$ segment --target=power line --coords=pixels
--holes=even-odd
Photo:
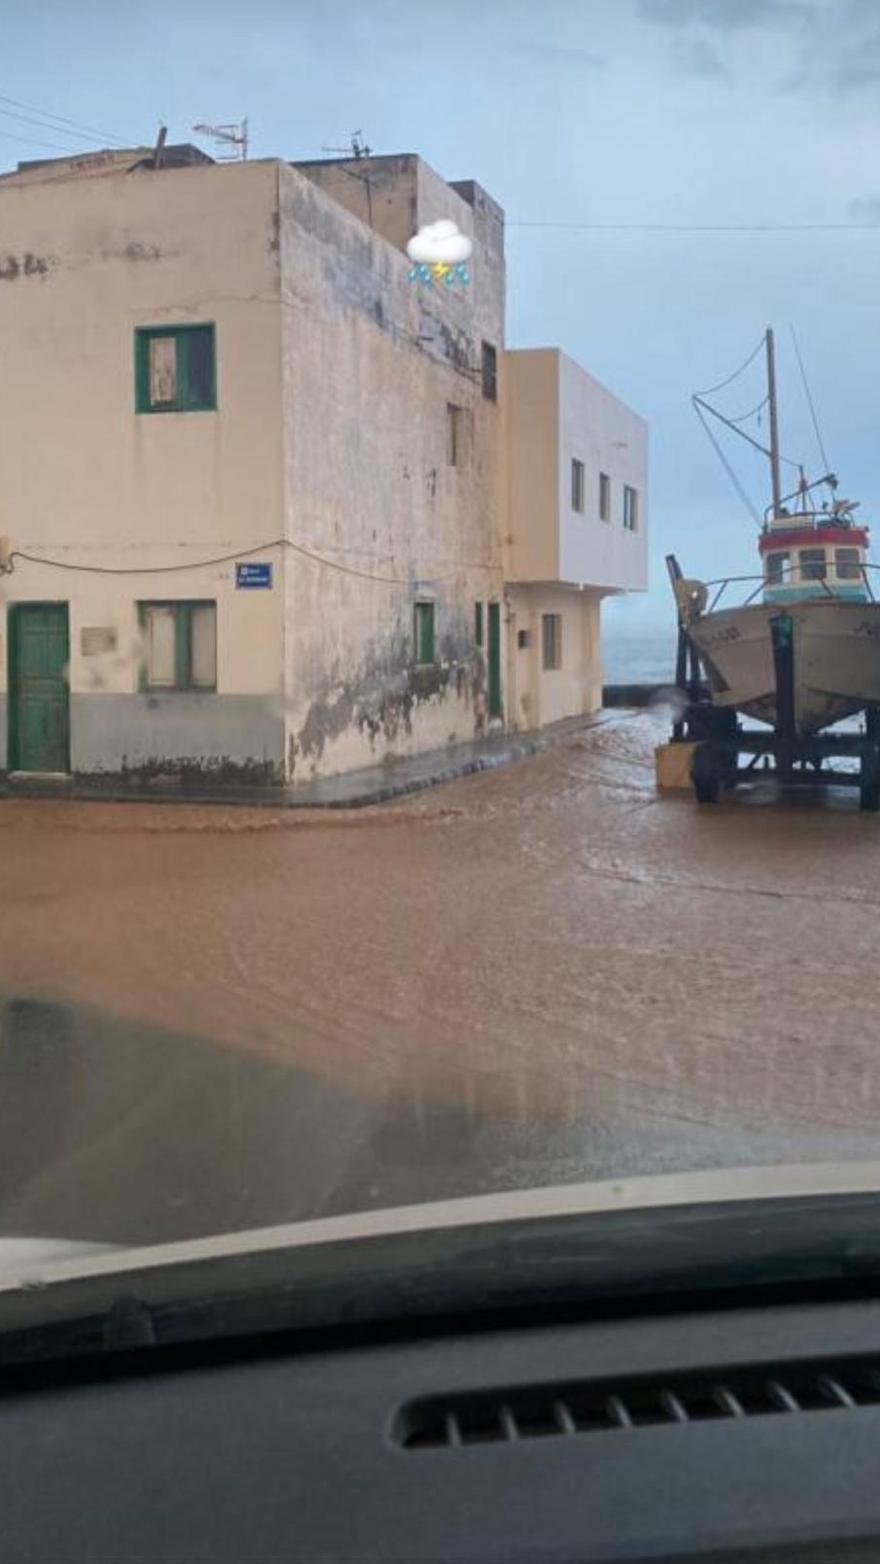
[[[754,233],[844,231],[880,231],[880,223],[642,223],[622,223],[507,220],[506,227],[582,231],[681,233],[716,232]]]
[[[31,116],[22,114],[0,107],[0,115],[17,123],[22,123],[34,125],[41,129],[50,131],[54,134],[63,134],[68,140],[81,143],[85,140],[94,145],[94,138],[88,138],[78,132],[73,132],[52,124],[47,121]]]
[[[74,155],[76,149],[57,143],[37,139],[32,137],[20,136],[10,132],[0,131],[0,137],[21,144],[65,152],[69,155]]]
[[[13,549],[8,556],[10,568],[16,560],[74,572],[116,576],[165,574],[202,569],[227,563],[278,547],[290,549],[316,563],[344,574],[383,584],[411,586],[415,576],[402,577],[381,575],[360,569],[329,558],[287,538],[277,538],[268,542],[244,547],[234,552],[210,558],[159,566],[147,566],[137,565],[116,567],[82,564],[32,554],[23,550]],[[462,561],[456,570],[442,574],[431,573],[430,580],[455,580],[463,567],[490,570],[497,568],[491,561]]]
[[[124,139],[113,136],[108,133],[93,126],[54,114],[50,111],[44,111],[34,105],[0,94],[0,102],[5,103],[14,108],[21,109],[40,116],[45,120],[56,120],[58,125],[45,127],[58,129],[62,126],[66,125],[77,131],[83,131],[100,139],[124,146],[128,144]]]

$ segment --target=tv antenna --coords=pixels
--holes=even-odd
[[[214,125],[200,123],[193,125],[192,129],[196,133],[208,136],[216,142],[232,149],[218,154],[218,161],[246,161],[248,153],[248,121],[246,117],[238,123],[229,123]]]
[[[356,161],[370,156],[373,150],[363,142],[361,130],[357,130],[352,133],[349,145],[344,147],[322,146],[323,151],[349,155]]]

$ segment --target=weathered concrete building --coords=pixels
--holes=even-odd
[[[414,155],[291,165],[278,160],[216,165],[192,147],[168,148],[160,167],[145,150],[31,164],[0,178],[0,330],[5,349],[0,405],[0,769],[149,776],[194,771],[292,782],[471,737],[494,724],[533,725],[598,703],[598,596],[644,583],[645,427],[559,354],[506,354],[503,213],[476,183],[447,184]],[[468,286],[414,284],[404,246],[418,227],[449,217],[474,241]],[[568,461],[584,464],[574,524],[563,503]],[[616,495],[600,523],[599,471]]]

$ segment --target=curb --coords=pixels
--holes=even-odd
[[[345,797],[316,799],[297,795],[297,788],[209,789],[169,787],[154,792],[111,786],[105,787],[78,780],[39,781],[35,779],[0,780],[0,801],[21,798],[92,803],[220,806],[283,809],[354,810],[387,803],[464,777],[499,768],[524,760],[619,717],[621,713],[601,711],[580,719],[563,719],[568,726],[518,738],[512,735],[510,744],[502,749],[448,763],[416,776],[391,778]],[[412,761],[423,761],[426,756],[415,756]],[[306,784],[301,791],[305,795],[310,784]],[[438,762],[442,761],[442,751],[438,751]]]

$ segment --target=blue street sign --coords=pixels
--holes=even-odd
[[[273,582],[273,568],[271,562],[248,562],[235,564],[235,582],[236,588],[263,589],[271,589]]]

